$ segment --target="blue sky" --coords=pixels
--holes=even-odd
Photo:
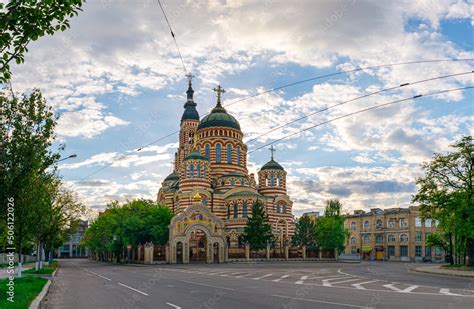
[[[75,153],[77,158],[62,162],[60,171],[66,185],[76,191],[80,199],[93,209],[100,210],[112,199],[155,198],[161,182],[171,170],[171,163],[177,140],[175,135],[147,147],[136,154],[134,150],[178,129],[185,99],[186,81],[177,53],[156,2],[151,0],[91,1],[85,4],[83,12],[71,21],[71,30],[32,43],[24,65],[15,67],[13,85],[16,91],[27,91],[38,86],[60,117],[57,134],[60,142],[66,144],[65,156]],[[202,116],[216,103],[212,88],[219,83],[227,89],[223,104],[285,84],[346,69],[407,61],[455,58],[474,58],[473,1],[360,1],[297,1],[290,7],[286,1],[162,1],[178,39],[186,66],[194,75],[195,100]],[[434,152],[447,152],[450,144],[462,135],[473,134],[473,90],[467,90],[408,102],[342,119],[295,136],[277,144],[276,158],[288,172],[288,183],[296,216],[305,211],[322,210],[326,199],[339,198],[348,212],[355,209],[384,208],[409,205],[411,195],[416,191],[415,178],[421,175],[420,163],[429,159]],[[228,111],[239,119],[246,141],[271,128],[325,107],[384,88],[433,77],[474,70],[474,61],[407,65],[370,70],[318,80],[266,94],[229,106]],[[473,85],[472,74],[459,77],[433,81],[353,102],[314,116],[260,138],[248,145],[250,150],[314,124],[364,108],[417,94]],[[254,172],[269,159],[269,150],[263,149],[249,155],[249,170]],[[109,164],[113,165],[91,176],[86,176]]]

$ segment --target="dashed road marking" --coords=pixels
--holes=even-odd
[[[316,303],[333,305],[349,307],[356,308],[366,308],[368,309],[373,307],[371,307],[361,306],[349,304],[332,302],[322,301],[312,299],[308,299],[295,297],[286,296],[284,295],[272,294],[271,296],[291,299],[303,301],[312,302]]]
[[[266,277],[272,276],[274,274],[266,274],[259,277],[253,278],[250,278],[254,280],[259,280]]]
[[[173,304],[172,303],[168,303],[168,301],[166,304],[172,307],[177,309],[181,309],[181,307]]]
[[[460,296],[460,294],[452,293],[451,294],[450,289],[446,288],[441,288],[439,292],[440,294],[449,295],[456,296]]]
[[[250,275],[253,273],[245,273],[247,274],[236,276],[234,277],[236,278],[242,278]]]
[[[111,281],[113,281],[111,279],[101,275],[97,274],[97,276],[106,280]]]
[[[411,286],[405,289],[400,291],[400,292],[405,293],[409,293],[419,287],[418,285],[411,285]]]
[[[303,276],[299,279],[301,280],[296,281],[295,284],[303,284],[304,282],[308,277],[309,276]]]
[[[291,275],[282,275],[280,278],[272,280],[274,282],[280,282],[281,280],[286,278],[290,276]]]
[[[350,282],[361,280],[358,278],[354,278],[356,279],[342,280],[344,281],[331,282],[332,285],[336,284],[340,284]]]
[[[118,284],[129,289],[141,294],[147,296],[148,296],[150,295],[146,293],[142,291],[141,291],[129,286],[119,282]]]
[[[185,280],[180,280],[183,282],[185,282],[191,284],[203,286],[215,288],[229,290],[233,291],[236,289],[224,287],[220,286],[216,286],[202,283],[189,281]]]
[[[380,281],[378,280],[371,280],[373,281],[369,281],[353,284],[351,285],[357,289],[365,289],[363,290],[367,289],[361,285],[373,283],[376,282]]]
[[[329,281],[333,280],[342,279],[352,278],[347,276],[341,276],[343,277],[338,277],[326,279],[322,280],[322,285],[325,286],[331,287],[332,285]],[[357,278],[356,280],[358,280]]]
[[[394,284],[386,284],[382,286],[390,289],[394,291],[397,291],[398,292],[402,290],[394,286]]]

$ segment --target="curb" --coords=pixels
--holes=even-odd
[[[42,290],[38,295],[33,301],[28,308],[29,309],[39,309],[41,306],[41,304],[45,298],[49,291],[51,284],[52,280],[50,279],[49,278],[47,282],[45,285]],[[54,278],[55,275],[59,268],[59,265],[58,268],[53,272],[51,277]]]
[[[411,269],[411,271],[422,273],[434,274],[437,275],[448,276],[457,277],[474,278],[474,274],[467,274],[457,273],[447,272],[443,272],[443,270],[439,269],[439,273],[438,271],[427,270],[418,268],[413,268],[415,269]]]

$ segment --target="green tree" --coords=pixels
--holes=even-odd
[[[0,133],[2,137],[0,141],[0,200],[2,205],[6,205],[9,198],[14,198],[15,232],[15,245],[21,257],[24,247],[29,247],[32,240],[39,236],[37,228],[40,223],[48,198],[48,183],[57,178],[55,162],[60,158],[59,151],[63,149],[61,145],[57,151],[52,151],[51,147],[55,137],[54,129],[57,120],[51,108],[46,103],[39,90],[35,90],[29,95],[24,95],[20,98],[0,95]],[[0,207],[0,217],[5,223],[6,207]],[[6,232],[2,226],[1,234]]]
[[[250,244],[251,250],[260,250],[266,248],[268,243],[272,243],[274,239],[271,226],[267,215],[265,212],[264,207],[262,202],[257,200],[253,205],[252,208],[251,216],[248,217],[246,225],[244,228],[243,239]]]
[[[473,188],[474,178],[474,146],[472,136],[465,136],[451,146],[454,150],[446,154],[435,154],[432,160],[423,164],[424,176],[417,179],[419,189],[412,201],[420,205],[420,212],[424,218],[431,218],[438,221],[438,238],[442,238],[447,245],[451,254],[455,258],[452,263],[463,263],[467,255],[470,264],[474,265],[474,192]]]
[[[327,250],[332,250],[336,249],[341,253],[344,249],[345,241],[348,235],[348,231],[344,227],[344,218],[341,214],[342,208],[342,204],[337,200],[329,200],[326,202],[325,215],[317,219],[315,224],[316,234],[316,242],[320,248]]]
[[[4,3],[0,3],[0,47],[1,51],[0,66],[0,82],[5,83],[11,78],[10,66],[11,60],[19,64],[24,62],[24,56],[28,49],[28,44],[47,34],[52,35],[59,30],[63,31],[69,28],[69,19],[78,14],[84,1],[85,0],[11,0]]]
[[[317,247],[316,238],[315,222],[307,215],[303,215],[297,222],[295,228],[295,233],[292,238],[293,244],[299,246],[305,246],[308,248],[313,249]]]
[[[109,204],[106,210],[91,224],[84,237],[84,244],[92,251],[102,256],[107,252],[113,252],[118,258],[123,257],[124,249],[129,244],[135,247],[141,243],[152,242],[157,245],[165,245],[169,238],[169,225],[173,214],[168,208],[161,206],[150,200],[139,199],[128,202],[121,206],[116,202]]]

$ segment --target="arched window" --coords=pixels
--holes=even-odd
[[[227,149],[226,153],[227,151],[226,157],[227,155],[227,163],[232,163],[232,145],[230,144],[227,145]]]
[[[277,204],[276,211],[278,213],[282,212],[281,211],[281,205],[279,204]]]
[[[216,163],[220,163],[221,161],[221,146],[220,144],[216,144]]]
[[[242,186],[246,185],[245,184],[245,183],[242,179],[240,182],[241,187]]]
[[[364,223],[364,229],[366,229],[370,228],[370,223],[367,219]]]
[[[401,234],[400,237],[400,242],[408,242],[408,235],[406,234]]]
[[[205,146],[205,155],[209,160],[210,158],[210,146],[211,145],[207,144]]]
[[[369,235],[365,235],[363,238],[363,243],[365,244],[369,244],[370,242],[370,236]]]
[[[230,185],[233,186],[235,185],[235,180],[233,179],[230,180]]]
[[[382,227],[382,220],[378,219],[376,222],[376,227],[377,229],[381,229]]]
[[[199,165],[197,165],[197,178],[200,179],[201,177],[201,166]]]
[[[395,219],[394,218],[390,218],[388,221],[388,227],[392,228],[395,227],[396,223]]]
[[[184,176],[185,179],[187,176],[187,170],[185,166],[184,168],[184,172],[183,170]]]
[[[274,186],[274,176],[273,173],[270,177],[270,186]]]
[[[377,235],[376,238],[376,243],[378,244],[383,243],[383,236],[381,235]]]
[[[203,177],[205,180],[206,176],[206,166],[204,166],[203,169]]]
[[[356,244],[356,238],[355,237],[351,237],[350,242],[352,244]]]
[[[283,204],[283,213],[286,213],[287,209],[286,204]]]
[[[390,234],[390,235],[387,236],[387,238],[388,242],[392,243],[396,241],[396,240],[395,236]]]
[[[356,230],[356,222],[354,221],[352,221],[350,225],[351,230]]]
[[[242,217],[246,218],[247,216],[248,206],[246,202],[244,202],[242,208]]]
[[[240,159],[241,153],[240,153],[241,151],[240,146],[238,146],[236,151],[237,153],[237,164],[240,164]]]
[[[194,166],[192,163],[190,166],[190,178],[193,179],[194,177]]]
[[[277,186],[280,186],[281,184],[280,179],[280,175],[278,175],[277,178]]]
[[[236,204],[234,204],[233,209],[233,217],[236,218],[238,217],[238,205]]]
[[[206,196],[203,195],[202,198],[201,203],[206,206],[208,203]]]

